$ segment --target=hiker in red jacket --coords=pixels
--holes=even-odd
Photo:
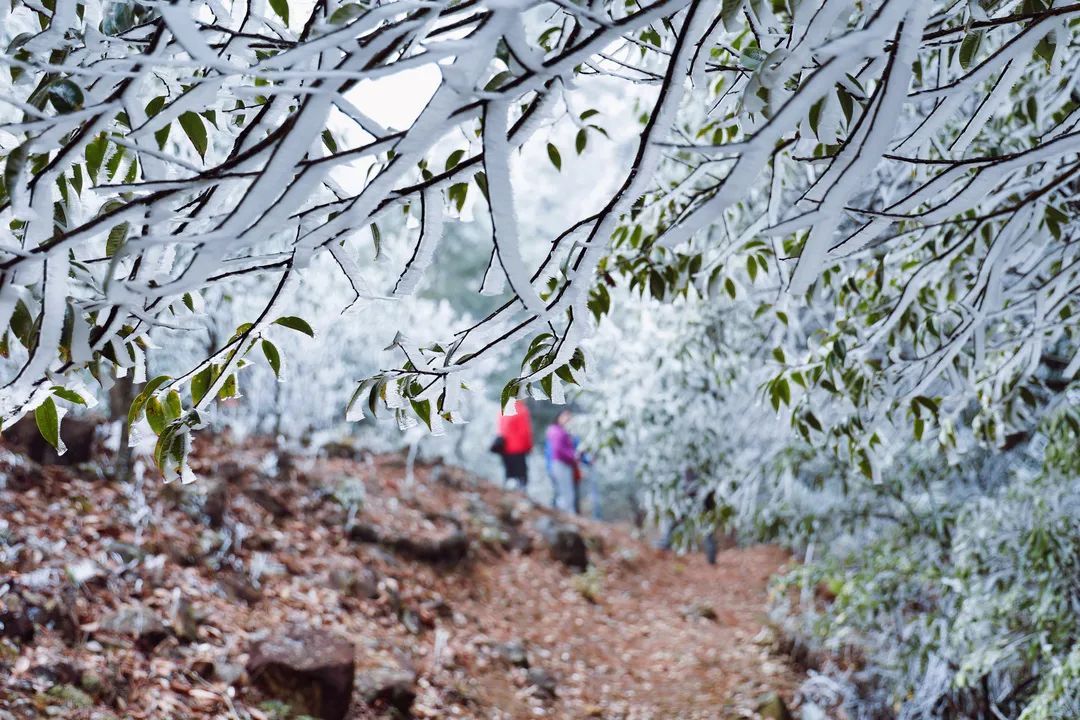
[[[511,415],[500,414],[498,425],[499,437],[496,444],[500,446],[499,452],[503,461],[507,486],[525,489],[528,481],[527,455],[533,450],[533,436],[531,420],[526,402],[515,400],[515,414]]]

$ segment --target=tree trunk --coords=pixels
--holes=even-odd
[[[115,480],[122,482],[130,481],[132,474],[132,453],[129,444],[129,427],[127,421],[127,414],[135,395],[135,386],[132,379],[131,371],[122,378],[117,378],[109,393],[109,401],[110,423],[120,422],[121,426],[119,445],[114,461],[113,470],[113,476]]]

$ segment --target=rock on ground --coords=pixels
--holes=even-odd
[[[355,648],[349,640],[327,631],[302,627],[291,627],[253,645],[247,671],[253,684],[269,696],[288,703],[295,711],[326,720],[343,720],[348,712],[353,688],[355,668]]]

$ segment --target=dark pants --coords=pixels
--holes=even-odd
[[[718,548],[715,529],[706,532],[703,539],[703,549],[707,560],[709,564],[715,565],[717,558]],[[670,550],[673,543],[673,537],[676,530],[682,523],[682,519],[675,521],[667,520],[662,528],[662,535],[658,545],[659,549]]]
[[[505,486],[512,488],[523,489],[527,487],[528,478],[527,457],[528,453],[504,453],[502,457],[505,473]]]

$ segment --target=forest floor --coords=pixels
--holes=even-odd
[[[91,463],[75,467],[39,466],[15,452],[0,452],[0,718],[246,718],[280,720],[302,715],[303,701],[290,707],[250,677],[255,644],[280,632],[302,637],[298,628],[327,630],[355,645],[355,684],[345,717],[593,718],[632,719],[753,718],[769,694],[791,703],[800,676],[771,650],[766,628],[767,582],[789,558],[780,548],[761,546],[722,551],[715,567],[698,554],[682,556],[656,550],[626,526],[564,517],[452,467],[418,466],[410,483],[400,456],[318,460],[280,454],[268,445],[219,443],[196,448],[197,483],[164,485],[148,472],[144,481],[111,482]],[[316,676],[335,661],[317,640],[302,647]],[[581,573],[555,558],[578,563],[587,551],[589,569]],[[774,707],[766,717],[788,717]]]

